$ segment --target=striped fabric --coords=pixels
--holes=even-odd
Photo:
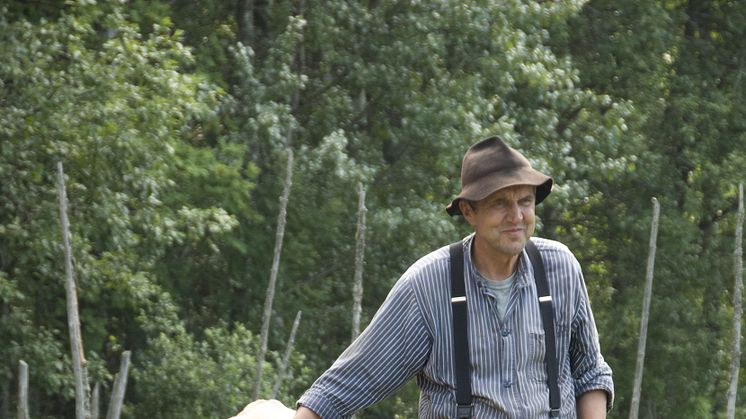
[[[454,418],[456,414],[455,379],[452,358],[452,342],[448,248],[444,247],[422,258],[409,268],[396,284],[364,332],[311,387],[297,402],[316,412],[324,419],[343,418],[390,395],[414,375],[421,390],[419,418]],[[549,418],[549,409],[544,336],[531,265],[525,252],[520,257],[512,291],[503,323],[498,322],[496,301],[476,271],[470,257],[473,235],[464,238],[472,386],[475,418]],[[596,329],[579,263],[565,245],[554,241],[532,238],[544,259],[555,312],[556,342],[560,366],[561,418],[575,418],[575,398],[589,390],[602,389],[608,393],[609,409],[613,399],[613,385],[610,368],[601,356]]]

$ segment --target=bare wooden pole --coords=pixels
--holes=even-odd
[[[295,337],[302,315],[302,311],[298,311],[291,329],[290,335],[286,347],[282,362],[279,369],[273,389],[272,398],[276,399],[278,396],[280,388],[284,379],[287,368],[294,343]]]
[[[261,347],[256,362],[256,370],[254,394],[254,400],[258,399],[261,391],[261,384],[264,360],[267,349],[268,334],[274,296],[278,272],[287,214],[287,207],[290,191],[292,185],[293,163],[293,153],[291,149],[288,149],[287,164],[287,170],[284,188],[280,201],[280,208],[279,210],[273,261],[270,274],[270,279],[265,300],[261,333]]]
[[[91,395],[91,419],[99,419],[100,413],[100,382],[96,381],[93,388]]]
[[[363,289],[363,273],[365,245],[366,221],[366,210],[365,203],[366,191],[361,182],[358,186],[359,199],[358,204],[358,217],[356,239],[355,270],[354,275],[353,302],[352,331],[351,339],[354,341],[360,333],[360,326],[361,308]]]
[[[19,369],[18,398],[17,415],[18,419],[29,419],[28,394],[28,364],[22,360],[19,363]]]
[[[11,397],[10,392],[12,377],[8,376],[0,378],[0,418],[10,417],[10,411]],[[0,325],[6,322],[10,313],[10,309],[9,305],[0,300]]]
[[[640,395],[646,345],[648,323],[651,300],[655,257],[660,210],[660,206],[656,198],[652,198],[653,208],[653,218],[651,224],[651,229],[649,245],[649,254],[647,264],[646,279],[640,328],[640,334],[637,357],[633,393],[629,417],[631,419],[637,419],[639,412]]]
[[[120,369],[116,376],[108,409],[106,419],[119,419],[126,389],[129,365],[131,353],[130,351],[124,351],[121,356]]]
[[[58,162],[58,191],[61,223],[65,260],[66,282],[65,280],[68,324],[72,356],[72,362],[75,380],[76,408],[76,419],[90,419],[89,400],[89,388],[87,374],[87,364],[84,354],[79,317],[77,292],[73,268],[69,223],[67,215],[67,200],[62,162]]]
[[[734,292],[733,345],[731,356],[731,379],[727,397],[727,412],[726,417],[729,419],[734,419],[735,417],[737,392],[739,376],[741,349],[741,318],[743,314],[742,298],[743,286],[743,255],[742,240],[744,216],[744,212],[743,183],[739,184],[738,206],[734,257],[734,265],[735,277]]]

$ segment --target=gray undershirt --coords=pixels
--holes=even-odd
[[[503,280],[493,280],[485,279],[484,282],[486,286],[490,289],[495,296],[499,321],[502,323],[504,319],[511,292],[512,286],[514,282],[515,272],[511,276]]]

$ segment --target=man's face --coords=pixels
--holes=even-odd
[[[527,241],[533,233],[535,228],[535,187],[528,185],[520,185],[502,189],[475,203],[473,207],[463,201],[459,202],[462,213],[466,219],[475,229],[476,239],[498,254],[509,256],[518,255],[523,249]]]

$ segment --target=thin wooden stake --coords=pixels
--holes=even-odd
[[[91,419],[99,419],[100,415],[100,382],[96,381],[93,388],[91,395]]]
[[[731,355],[731,379],[727,397],[727,419],[734,419],[735,417],[737,392],[739,376],[741,349],[741,318],[743,314],[742,298],[743,286],[743,264],[742,260],[743,256],[742,240],[744,216],[744,212],[743,183],[739,184],[739,195],[736,230],[734,257],[734,266],[735,276],[734,293],[733,342],[733,347]]]
[[[17,411],[18,419],[29,419],[28,394],[28,364],[22,360],[19,363],[19,374],[18,407]]]
[[[640,333],[637,357],[633,393],[629,417],[631,419],[637,419],[639,412],[640,395],[646,345],[648,323],[652,291],[654,266],[656,249],[657,238],[660,210],[660,206],[656,198],[652,198],[653,208],[653,218],[651,224],[651,231],[649,245],[649,255],[647,263],[646,281],[643,304],[643,309],[641,318]]]
[[[279,390],[285,377],[290,357],[294,343],[296,332],[302,315],[302,311],[298,311],[291,329],[290,335],[288,340],[282,362],[279,369],[273,389],[272,398],[274,399],[278,398]]]
[[[265,300],[261,333],[261,347],[256,362],[256,371],[254,393],[254,400],[258,400],[261,390],[261,383],[263,372],[263,365],[267,349],[268,334],[274,296],[278,272],[287,214],[287,207],[290,191],[292,185],[293,163],[293,153],[291,149],[288,149],[287,166],[287,170],[284,188],[280,201],[280,208],[279,210],[273,261],[270,274],[270,279]]]
[[[359,199],[358,206],[358,217],[356,239],[355,268],[354,277],[353,300],[352,331],[351,341],[354,341],[360,333],[360,326],[361,308],[363,289],[363,272],[365,247],[366,217],[366,210],[365,203],[366,191],[362,184],[358,184]]]
[[[126,389],[129,365],[131,353],[130,351],[124,351],[121,356],[120,369],[116,375],[112,391],[112,393],[108,409],[106,419],[119,419]]]
[[[76,406],[76,419],[90,419],[89,400],[89,387],[87,375],[87,363],[85,359],[81,334],[79,316],[77,292],[73,268],[69,223],[67,215],[67,200],[62,162],[58,162],[58,191],[63,242],[65,258],[67,314],[75,382]]]

